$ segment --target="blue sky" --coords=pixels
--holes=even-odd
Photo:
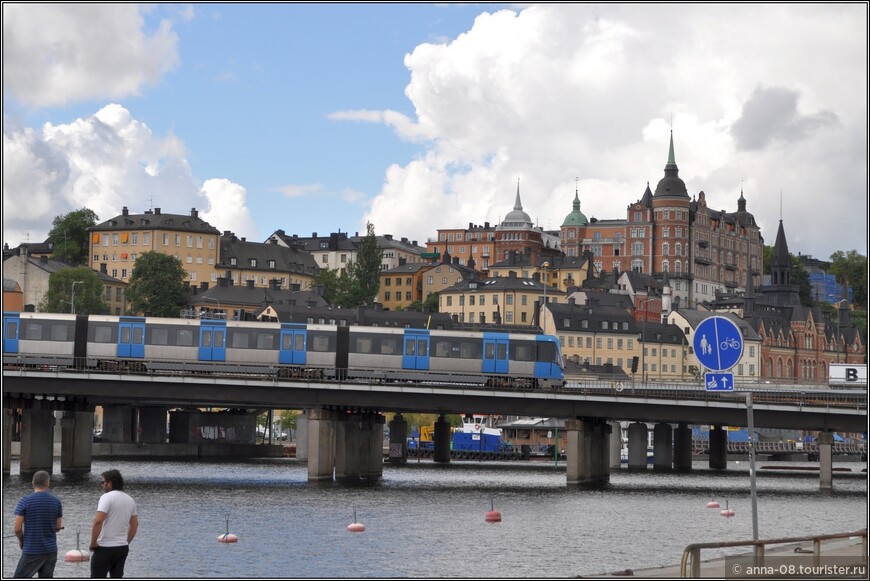
[[[625,219],[625,208],[662,177],[672,123],[677,162],[691,196],[703,190],[711,208],[734,212],[741,188],[768,244],[773,243],[781,209],[791,251],[827,258],[835,250],[867,251],[867,5],[528,5],[416,4],[3,4],[4,147],[4,242],[43,241],[54,216],[87,205],[104,221],[120,213],[122,205],[137,213],[153,206],[169,213],[187,213],[194,206],[217,228],[261,241],[277,229],[302,235],[363,231],[370,220],[377,231],[424,242],[439,229],[499,221],[512,207],[519,178],[524,208],[542,227],[557,228],[569,212],[578,182],[583,213],[602,219]]]

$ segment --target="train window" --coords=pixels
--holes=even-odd
[[[94,328],[94,335],[93,342],[98,343],[111,343],[115,342],[113,338],[112,327],[105,325],[99,325]]]
[[[43,327],[41,323],[27,323],[25,329],[24,338],[28,340],[42,340],[42,335]]]
[[[359,353],[368,354],[372,352],[372,339],[368,337],[357,337],[355,344],[355,348],[352,352]]]
[[[450,357],[451,353],[451,349],[450,345],[448,341],[437,341],[434,345],[434,357]]]
[[[428,341],[422,339],[417,341],[417,346],[418,356],[424,357],[428,356]]]
[[[383,338],[381,341],[381,346],[380,350],[381,354],[386,354],[388,355],[397,354],[398,350],[398,341],[394,338]]]
[[[480,342],[464,341],[460,343],[460,358],[479,359],[482,355],[482,347]]]
[[[275,336],[270,333],[257,333],[257,349],[274,350],[275,340]]]
[[[143,344],[143,334],[144,330],[139,326],[133,327],[133,343],[138,344]]]
[[[158,345],[168,345],[168,329],[157,328],[159,329],[151,329],[151,344]]]
[[[415,354],[415,350],[416,342],[413,340],[409,340],[411,341],[406,341],[405,346],[405,355],[414,356]]]
[[[212,346],[212,332],[208,331],[201,332],[200,342],[200,346],[207,348]]]
[[[497,351],[497,359],[502,360],[507,359],[507,347],[504,343],[499,343]]]
[[[326,352],[330,351],[330,337],[325,334],[312,334],[310,338],[309,344],[312,351],[321,352]]]
[[[16,331],[18,327],[15,323],[9,322],[6,326],[6,332],[5,337],[8,339],[16,339]]]
[[[556,359],[556,349],[554,344],[545,342],[537,342],[537,361],[548,362],[554,362]]]
[[[190,329],[178,329],[176,337],[176,345],[181,346],[193,346],[193,331]]]
[[[121,335],[120,339],[120,343],[126,343],[124,344],[130,343],[130,328],[126,326],[125,326],[120,329]]]
[[[486,343],[485,346],[485,359],[486,359],[490,360],[494,358],[495,349],[495,345],[492,343]]]
[[[231,336],[231,347],[244,349],[249,347],[249,334],[245,332],[233,331],[230,336]]]
[[[518,344],[514,342],[511,345],[513,353],[512,359],[516,361],[534,361],[534,353],[533,344],[525,343]]]
[[[67,341],[69,336],[69,327],[64,324],[56,324],[51,326],[51,340],[56,341]]]

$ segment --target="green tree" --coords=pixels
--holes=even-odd
[[[867,305],[868,258],[860,254],[854,249],[847,252],[837,251],[830,256],[831,265],[830,272],[835,275],[838,283],[853,287],[853,305]]]
[[[53,313],[99,314],[108,313],[108,307],[104,300],[104,286],[97,273],[87,267],[79,267],[60,270],[50,275],[48,292],[44,296],[38,307],[38,311]]]
[[[359,301],[358,305],[372,306],[379,291],[381,266],[383,261],[384,251],[378,247],[374,226],[370,221],[367,225],[367,234],[363,239],[355,261],[348,270],[354,283],[355,299]]]
[[[172,256],[153,251],[148,251],[141,254],[135,263],[126,292],[127,298],[130,302],[129,312],[161,317],[179,317],[180,305],[188,296],[183,283],[187,275],[180,260]]]
[[[86,207],[54,218],[52,227],[48,235],[54,246],[53,259],[61,261],[71,265],[84,265],[88,263],[89,247],[89,236],[88,229],[96,225],[98,218],[94,212]]]
[[[338,304],[338,299],[340,294],[339,271],[327,268],[321,268],[315,278],[314,285],[323,287],[323,298],[330,304]]]

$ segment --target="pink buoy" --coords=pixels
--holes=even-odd
[[[353,522],[347,526],[347,532],[365,532],[365,526],[361,523],[357,522],[357,518],[355,508],[353,510]]]
[[[720,508],[720,504],[718,502],[710,500],[712,501],[706,504],[707,508]]]
[[[502,522],[502,516],[500,512],[494,509],[494,503],[491,498],[491,510],[486,512],[485,517],[485,522]]]
[[[724,517],[734,517],[735,515],[735,511],[728,508],[728,503],[726,500],[726,508],[721,511],[720,515]]]
[[[78,549],[66,551],[64,558],[64,562],[81,562],[90,560],[90,555],[88,551]]]
[[[234,543],[238,542],[238,536],[234,534],[230,533],[226,533],[217,537],[218,542],[223,543]]]

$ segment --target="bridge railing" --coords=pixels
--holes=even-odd
[[[819,445],[815,443],[781,442],[755,442],[755,453],[768,454],[799,454],[803,453],[814,454],[819,453]],[[862,455],[867,453],[867,442],[835,442],[832,446],[832,454],[845,455]],[[741,442],[727,441],[727,452],[733,454],[750,453],[750,442]],[[709,454],[709,439],[694,439],[693,444],[693,454]]]

